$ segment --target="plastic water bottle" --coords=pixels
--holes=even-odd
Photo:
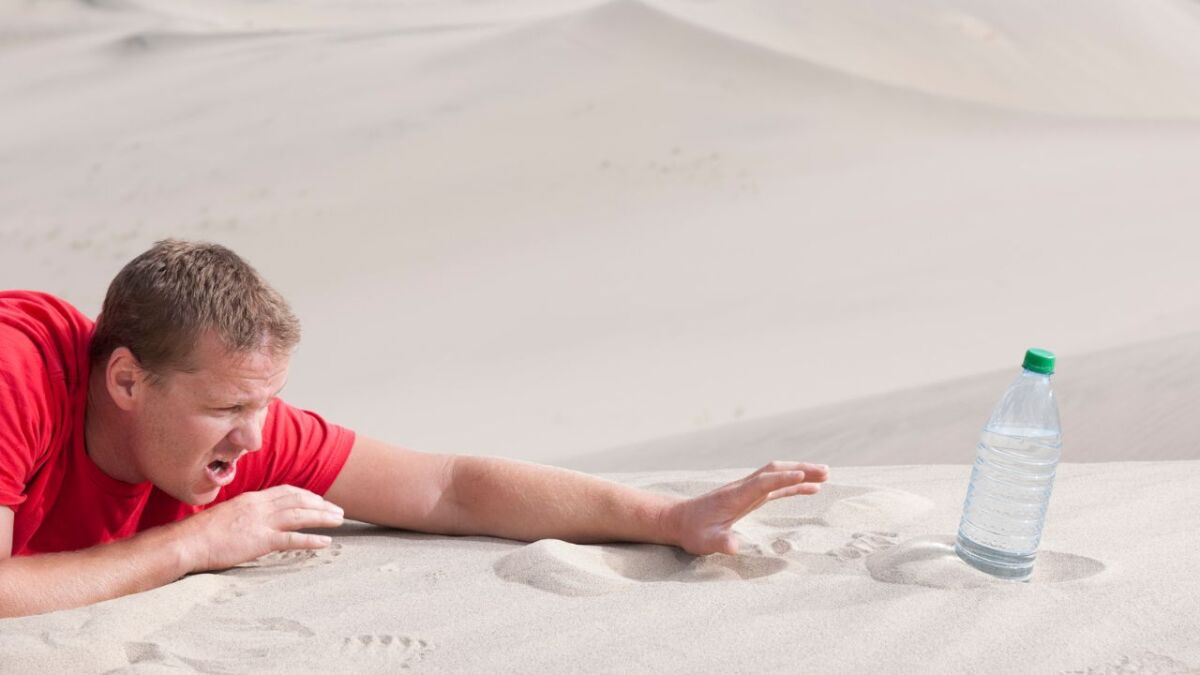
[[[1060,419],[1050,380],[1054,371],[1055,355],[1039,348],[1026,351],[1022,373],[1013,381],[997,404],[982,431],[966,497],[955,548],[958,556],[972,567],[1004,579],[1027,581],[1032,573],[1062,445]]]

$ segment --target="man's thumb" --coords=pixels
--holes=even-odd
[[[729,555],[737,555],[739,548],[739,543],[733,532],[730,531],[721,536],[717,543],[717,549],[715,552],[723,553]]]

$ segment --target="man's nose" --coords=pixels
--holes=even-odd
[[[261,450],[262,440],[262,426],[263,419],[258,415],[244,417],[229,435],[229,440],[236,448],[250,452]]]

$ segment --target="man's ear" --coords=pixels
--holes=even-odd
[[[142,367],[139,361],[127,347],[118,347],[113,351],[108,360],[105,373],[105,386],[115,404],[121,409],[127,411],[133,409],[140,398],[143,390],[147,383],[148,373]]]

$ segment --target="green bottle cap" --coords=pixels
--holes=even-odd
[[[1048,375],[1053,374],[1056,356],[1051,352],[1043,349],[1034,348],[1028,350],[1025,355],[1023,364],[1023,368],[1030,371]]]

